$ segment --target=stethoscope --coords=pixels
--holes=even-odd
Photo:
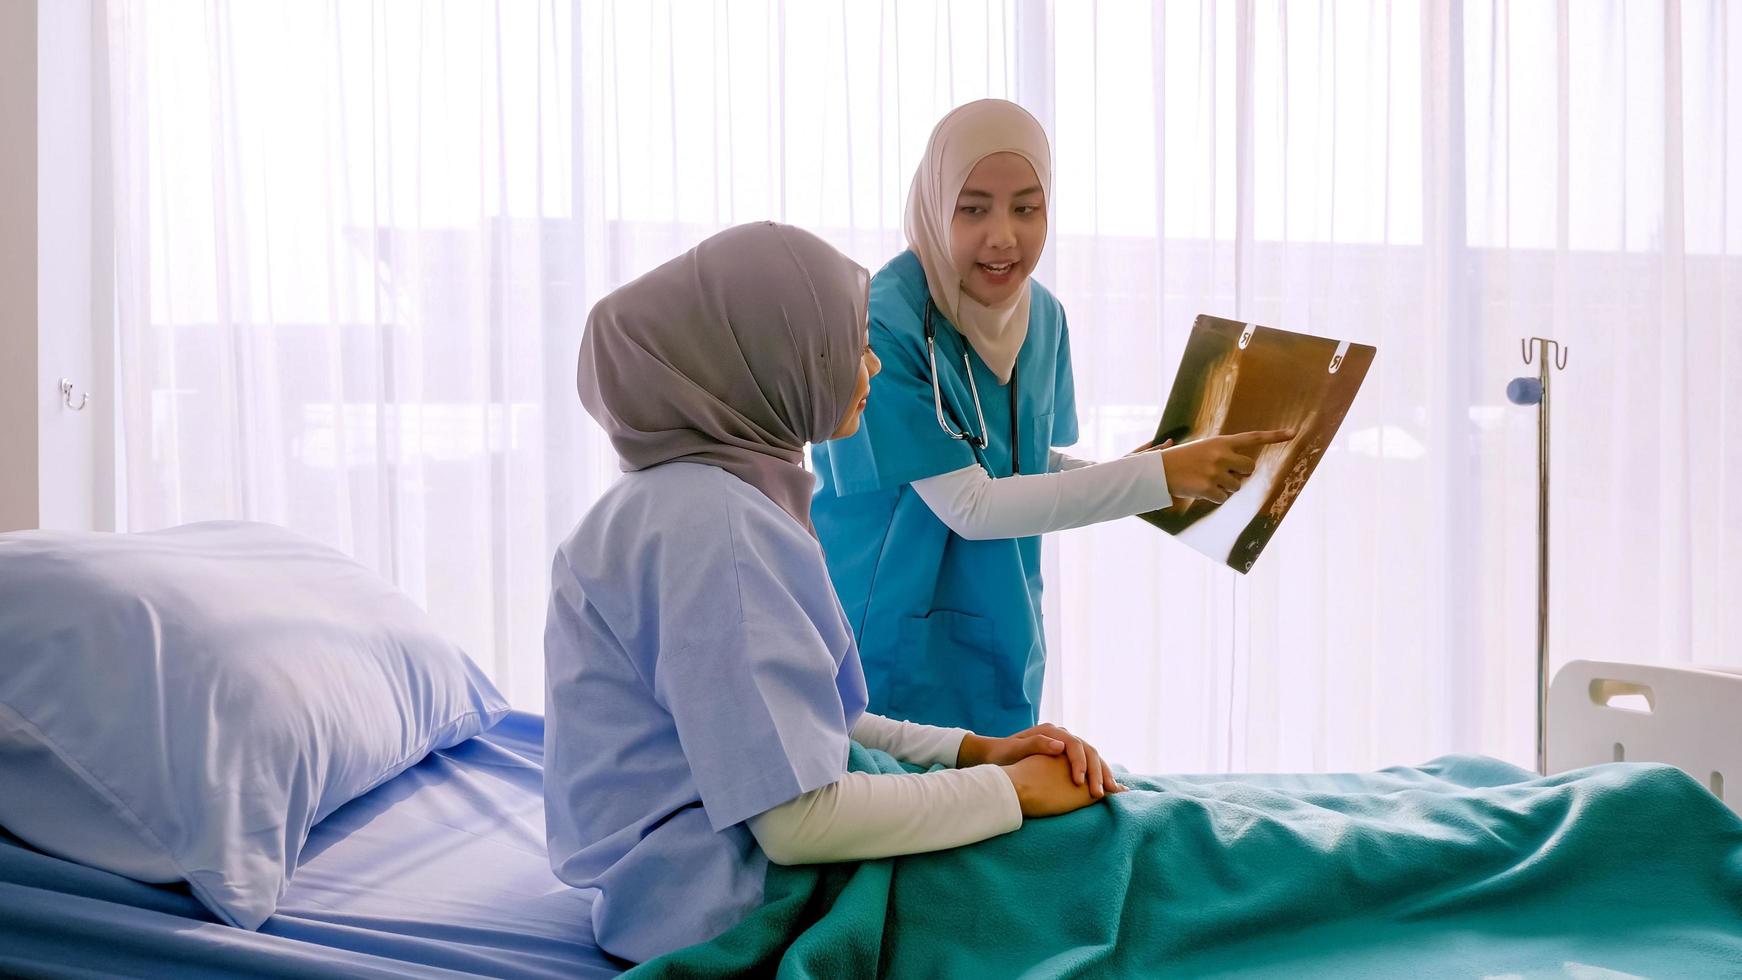
[[[923,316],[923,327],[930,368],[936,415],[940,428],[953,439],[967,442],[973,448],[983,451],[988,447],[988,430],[967,350],[963,350],[962,357],[981,433],[978,437],[965,428],[959,432],[948,421],[942,397],[935,348],[934,304],[928,296]],[[1020,454],[1017,368],[1013,365],[1009,384],[1010,400],[1010,443],[1013,475],[1020,474]]]

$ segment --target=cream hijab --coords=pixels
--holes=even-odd
[[[1051,212],[1050,147],[1045,133],[1036,119],[1015,103],[995,98],[966,103],[947,114],[935,127],[911,185],[905,222],[906,241],[922,263],[932,300],[1000,380],[1007,384],[1028,329],[1031,285],[1026,279],[1012,296],[996,306],[983,305],[961,291],[961,273],[951,258],[950,231],[958,197],[972,169],[984,158],[998,152],[1015,152],[1033,166]]]

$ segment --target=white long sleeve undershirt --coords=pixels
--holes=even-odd
[[[1054,452],[1050,454],[1051,473],[993,478],[978,464],[913,482],[912,487],[937,517],[957,535],[972,540],[1020,537],[1073,528],[1169,507],[1172,503],[1161,452],[1136,453],[1102,463],[1089,463]]]
[[[1022,823],[1020,803],[1010,779],[998,765],[983,765],[915,774],[845,773],[839,781],[802,795],[749,819],[749,828],[768,858],[779,865],[870,859],[940,850],[970,844],[1017,829]],[[954,765],[966,730],[937,728],[865,714],[855,726],[851,736],[862,743],[920,765]]]
[[[927,767],[941,765],[952,768],[956,767],[962,741],[969,733],[966,729],[932,726],[867,713],[863,713],[850,734],[852,739],[869,748],[881,750],[901,760]]]

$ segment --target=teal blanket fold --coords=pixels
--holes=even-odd
[[[1067,816],[1030,820],[1015,833],[951,851],[859,863],[769,869],[763,906],[717,939],[641,965],[632,974],[652,976],[911,977],[1217,976],[1434,977],[1742,977],[1742,821],[1689,776],[1670,766],[1607,764],[1545,778],[1492,759],[1451,755],[1422,766],[1363,774],[1121,777],[1133,790]],[[892,757],[854,745],[849,765],[859,771],[902,772]]]

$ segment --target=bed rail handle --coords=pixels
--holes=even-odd
[[[1592,703],[1614,709],[1646,714],[1652,714],[1656,708],[1656,694],[1649,685],[1610,678],[1593,678],[1588,686]]]

